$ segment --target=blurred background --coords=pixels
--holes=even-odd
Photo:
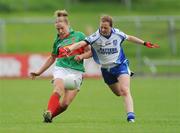
[[[54,39],[56,35],[56,31],[54,27],[54,12],[58,9],[64,9],[68,11],[70,23],[74,30],[81,31],[88,35],[96,31],[99,25],[99,19],[101,15],[106,14],[113,16],[115,27],[118,28],[127,34],[134,35],[147,41],[159,44],[161,48],[159,49],[148,49],[144,47],[124,42],[124,49],[127,57],[130,61],[130,65],[131,69],[140,75],[148,74],[153,75],[180,75],[179,65],[180,67],[180,45],[177,44],[180,42],[180,3],[176,0],[134,0],[57,0],[38,0],[38,2],[35,0],[0,0],[0,54],[25,54],[40,53],[45,54],[51,51]],[[7,65],[5,65],[1,57],[0,65],[2,74],[5,70],[9,65],[6,60]],[[96,74],[97,70],[92,74]]]
[[[180,133],[180,99],[180,49],[180,4],[179,0],[0,0],[0,133],[54,133],[58,132],[67,133],[164,133]],[[32,80],[28,79],[29,72],[34,71],[40,67],[52,50],[53,43],[57,33],[54,26],[55,17],[54,12],[59,9],[64,9],[68,11],[70,23],[71,27],[75,30],[81,31],[88,35],[96,31],[99,26],[99,19],[101,15],[106,14],[111,15],[114,20],[114,26],[127,34],[133,35],[143,39],[160,45],[160,49],[149,49],[143,46],[139,46],[125,41],[123,47],[126,55],[130,62],[130,68],[137,74],[131,80],[131,92],[134,98],[135,110],[137,117],[136,123],[130,125],[126,121],[126,114],[124,110],[122,99],[112,94],[107,86],[99,76],[101,75],[98,65],[94,63],[92,59],[88,59],[85,63],[86,71],[86,76],[99,78],[85,78],[81,87],[81,91],[66,112],[54,119],[53,124],[47,125],[42,122],[42,111],[46,108],[48,99],[52,91],[51,78],[37,78],[37,80]],[[45,77],[52,77],[52,66],[47,72],[42,75]]]

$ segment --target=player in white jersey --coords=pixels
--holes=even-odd
[[[111,17],[109,16],[102,16],[100,22],[100,27],[96,32],[89,36],[85,38],[85,40],[74,44],[69,47],[65,49],[61,50],[63,51],[64,50],[64,55],[67,55],[72,51],[81,47],[85,46],[89,44],[91,46],[92,56],[96,63],[101,64],[101,67],[102,75],[106,84],[107,84],[114,94],[118,96],[122,96],[124,101],[125,107],[127,114],[127,121],[130,122],[134,122],[135,120],[135,116],[134,112],[133,101],[130,91],[130,77],[131,73],[129,68],[129,64],[127,59],[123,51],[122,44],[125,40],[132,42],[137,44],[144,45],[149,48],[156,48],[160,47],[156,44],[153,44],[149,42],[146,42],[134,36],[128,35],[117,29],[113,28],[113,22]]]

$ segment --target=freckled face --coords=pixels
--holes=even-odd
[[[64,35],[68,33],[69,33],[69,28],[67,24],[60,18],[57,18],[55,22],[55,27],[57,30],[59,34],[60,35]]]
[[[110,35],[111,31],[111,27],[109,23],[110,22],[100,22],[100,33],[105,36],[106,36]]]

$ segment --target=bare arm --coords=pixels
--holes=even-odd
[[[143,40],[138,38],[134,36],[128,35],[128,36],[127,40],[134,43],[144,45],[145,40],[144,42]]]
[[[92,53],[90,47],[91,46],[86,46],[83,54],[79,55],[76,55],[74,59],[77,61],[80,61],[84,59],[88,59],[88,58],[92,57]]]
[[[161,47],[157,44],[154,44],[150,42],[146,42],[141,39],[134,36],[128,35],[128,36],[127,40],[134,43],[146,46],[148,48],[158,48]]]
[[[75,43],[68,47],[70,51],[72,51],[82,47],[84,47],[88,44],[87,43],[86,41],[82,41]]]
[[[87,59],[91,57],[92,57],[91,47],[90,46],[86,46],[83,54],[81,54],[83,58],[83,59]]]
[[[35,72],[31,72],[30,75],[31,79],[35,79],[36,76],[39,76],[51,66],[55,61],[56,57],[51,55],[52,56],[49,56],[45,62],[40,68],[40,69]]]
[[[88,51],[84,53],[83,52],[82,57],[83,59],[87,59],[91,57],[92,57],[92,52],[90,51]]]

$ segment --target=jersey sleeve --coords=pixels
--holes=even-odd
[[[128,35],[121,31],[120,30],[120,34],[124,39],[125,41],[128,37]]]
[[[96,32],[91,35],[87,37],[86,37],[84,41],[85,41],[89,44],[92,45],[100,36],[98,32]]]
[[[114,30],[116,34],[117,34],[124,40],[126,40],[128,37],[128,35],[118,29],[114,28],[113,30]]]

